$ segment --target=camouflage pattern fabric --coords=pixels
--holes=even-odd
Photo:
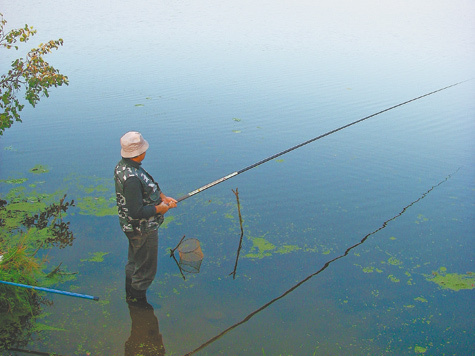
[[[157,205],[161,203],[160,193],[161,194],[159,186],[147,172],[141,167],[136,168],[124,159],[122,159],[115,168],[114,176],[119,219],[121,227],[124,232],[138,232],[143,233],[155,230],[157,230],[164,220],[164,218],[162,214],[155,215],[147,219],[134,219],[129,215],[124,194],[124,185],[127,179],[133,177],[137,177],[141,182],[143,189],[143,195],[142,197],[144,205]]]

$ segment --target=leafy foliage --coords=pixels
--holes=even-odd
[[[0,77],[0,108],[4,111],[0,113],[0,136],[3,135],[4,130],[12,125],[15,120],[21,122],[20,113],[24,107],[17,95],[20,90],[24,89],[24,98],[34,107],[40,99],[40,96],[49,96],[49,88],[61,86],[64,84],[68,85],[68,78],[44,60],[43,56],[49,53],[63,45],[63,40],[59,39],[50,41],[30,50],[25,57],[14,60],[11,65],[11,69]],[[26,25],[24,28],[14,29],[5,34],[5,26],[7,22],[0,12],[0,48],[19,50],[18,42],[27,42],[36,32],[33,27]]]
[[[60,268],[61,264],[47,274],[46,270],[47,259],[36,256],[39,250],[50,247],[64,247],[72,244],[74,238],[72,233],[69,229],[69,222],[64,222],[63,218],[68,208],[74,205],[74,201],[66,202],[64,196],[57,202],[51,202],[53,195],[26,193],[22,189],[14,188],[4,197],[8,200],[0,199],[0,280],[31,285],[51,286],[59,281],[63,281],[72,278],[72,274],[63,272]],[[27,345],[35,326],[35,318],[41,314],[41,306],[50,302],[35,291],[0,284],[0,350]]]

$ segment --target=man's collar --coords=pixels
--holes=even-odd
[[[141,164],[141,162],[137,162],[129,158],[122,158],[122,159],[126,164],[131,166],[135,168],[140,168]]]

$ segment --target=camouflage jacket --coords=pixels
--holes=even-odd
[[[163,214],[155,214],[149,218],[135,219],[130,216],[124,192],[124,188],[126,180],[132,177],[137,177],[141,183],[142,189],[142,201],[144,206],[154,206],[161,203],[160,195],[161,191],[158,184],[153,180],[152,176],[148,173],[137,163],[128,159],[123,159],[115,166],[114,177],[119,219],[121,227],[124,232],[138,232],[142,233],[158,229],[164,220]]]

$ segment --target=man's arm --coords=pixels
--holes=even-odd
[[[128,209],[130,217],[134,219],[148,219],[156,214],[155,207],[151,205],[148,206],[143,204],[142,194],[142,187],[140,182],[138,178],[134,177],[130,177],[125,181],[124,186],[124,195],[126,204],[126,208]]]

